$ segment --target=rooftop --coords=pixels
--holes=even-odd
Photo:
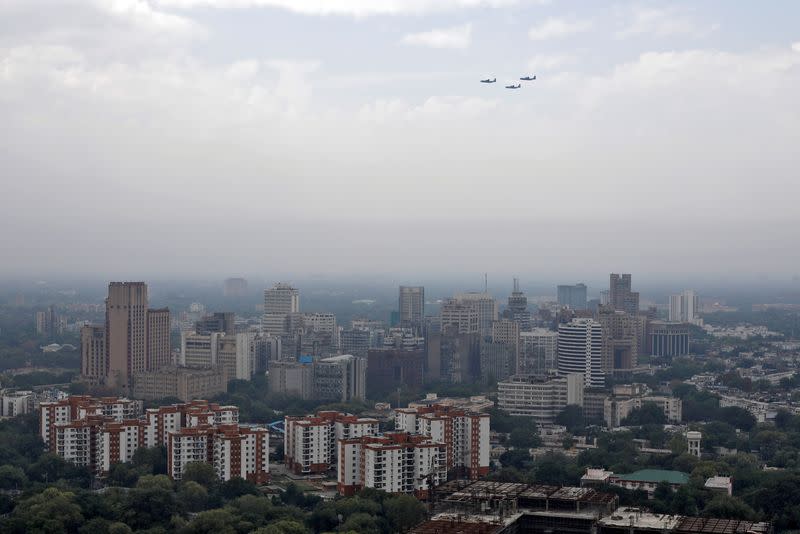
[[[690,476],[686,473],[675,471],[652,469],[645,469],[626,474],[618,474],[613,477],[622,481],[659,483],[665,481],[671,484],[687,484]]]

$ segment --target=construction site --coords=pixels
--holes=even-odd
[[[653,534],[772,534],[771,523],[712,518],[689,517],[676,515],[654,514],[638,508],[620,507],[617,495],[598,491],[592,488],[564,487],[518,483],[454,480],[438,486],[430,503],[431,519],[414,528],[411,534]]]

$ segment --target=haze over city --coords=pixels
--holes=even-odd
[[[236,0],[7,0],[0,5],[0,168],[4,189],[1,275],[12,276],[89,275],[102,277],[191,276],[274,273],[298,276],[370,273],[447,275],[492,272],[533,276],[588,275],[623,270],[651,275],[789,279],[798,272],[797,141],[800,136],[800,40],[798,3],[596,2],[501,0],[326,1]],[[531,74],[538,78],[513,92],[502,87]],[[477,83],[496,76],[498,84]]]

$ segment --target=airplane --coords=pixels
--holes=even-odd
[[[525,81],[532,81],[536,80],[536,76],[535,75],[532,77],[529,76],[521,77],[520,80]]]
[[[482,83],[494,83],[496,82],[496,78],[492,79],[483,79],[479,81]]]
[[[521,88],[521,84],[513,85],[514,84],[506,86],[504,87],[507,89],[517,89]]]

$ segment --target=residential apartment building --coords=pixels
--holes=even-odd
[[[337,482],[338,490],[341,495],[349,496],[364,488],[371,488],[395,494],[410,494],[420,498],[427,498],[430,487],[438,485],[447,480],[446,447],[444,443],[437,442],[428,437],[401,432],[393,432],[378,436],[372,436],[350,439],[345,439],[340,442],[341,456],[337,472]]]
[[[449,472],[454,472],[457,476],[476,479],[488,474],[490,466],[490,452],[489,437],[490,419],[488,414],[479,412],[469,412],[445,405],[435,404],[413,408],[395,409],[395,430],[428,437],[435,442],[446,444],[446,465]]]
[[[330,411],[326,411],[304,417],[296,416],[287,416],[284,421],[284,460],[289,469],[298,474],[325,473],[340,459],[337,453],[337,440],[378,435],[378,420],[370,418],[361,418],[348,414]]]

